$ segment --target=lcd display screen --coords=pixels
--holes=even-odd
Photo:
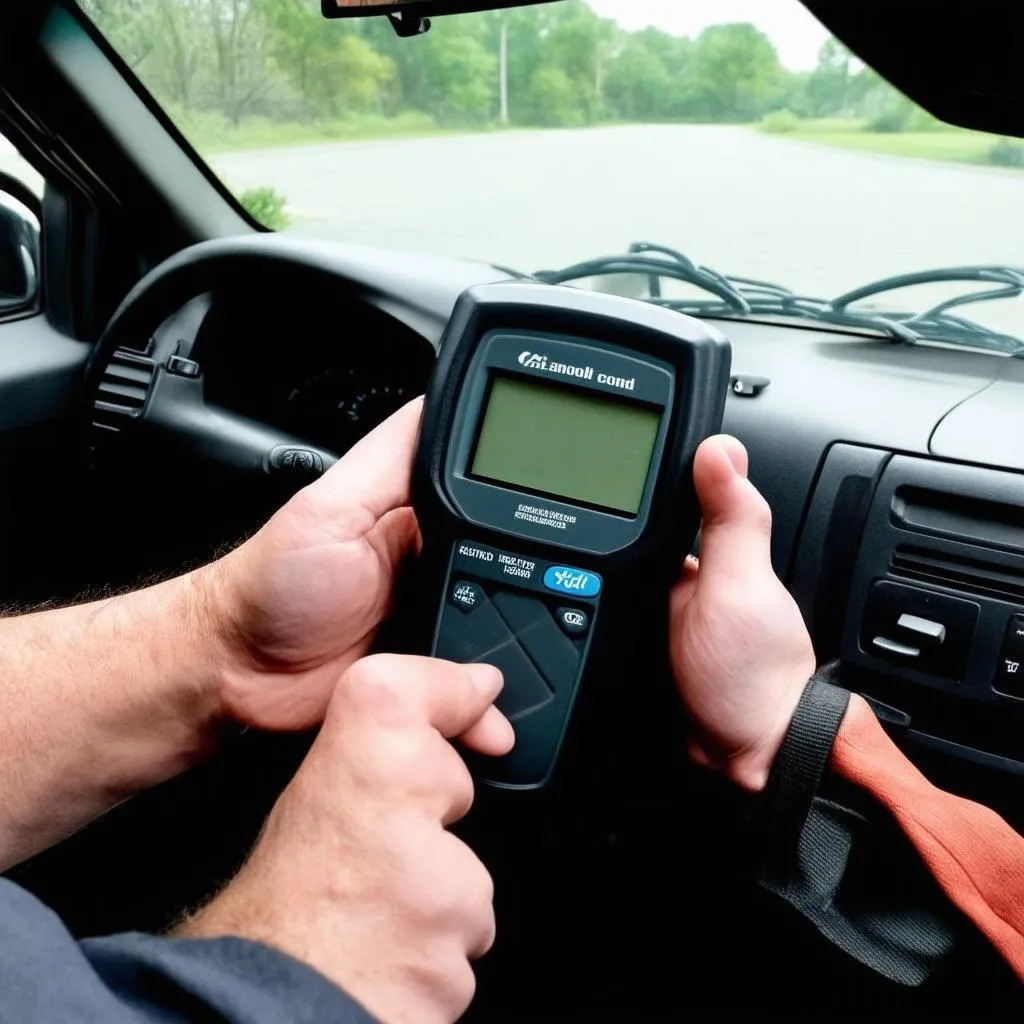
[[[640,510],[660,425],[661,409],[583,389],[541,383],[518,377],[494,375],[486,404],[469,475],[518,489],[633,516]]]

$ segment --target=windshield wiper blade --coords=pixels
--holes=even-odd
[[[800,294],[772,282],[724,274],[696,263],[679,251],[652,243],[643,242],[631,244],[627,255],[592,259],[558,271],[544,270],[532,276],[551,284],[568,284],[589,278],[621,274],[646,277],[649,295],[647,301],[698,317],[730,317],[784,316],[849,328],[882,333],[896,341],[912,344],[926,341],[969,346],[1017,356],[1024,355],[1024,341],[956,315],[956,310],[976,303],[1016,298],[1024,294],[1024,269],[999,265],[943,268],[884,278],[830,300]],[[856,310],[854,304],[911,286],[949,282],[979,282],[987,287],[942,301],[926,310],[913,312]],[[675,280],[703,289],[711,299],[664,297],[662,281]]]

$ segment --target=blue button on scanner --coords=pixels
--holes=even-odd
[[[603,583],[602,578],[595,573],[564,566],[553,566],[547,570],[544,576],[544,586],[554,592],[586,598],[595,598],[600,594]]]

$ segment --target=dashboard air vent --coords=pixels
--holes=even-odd
[[[1024,603],[1024,572],[1005,565],[994,564],[981,559],[931,551],[924,548],[899,545],[892,555],[890,569],[894,576],[946,587],[979,596]]]
[[[115,434],[140,416],[146,403],[155,374],[155,362],[150,358],[126,349],[118,349],[113,355],[100,380],[93,406],[93,423],[98,435]]]

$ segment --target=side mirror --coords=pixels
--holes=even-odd
[[[0,317],[15,313],[34,311],[38,306],[40,287],[40,207],[38,199],[20,181],[0,172]]]

